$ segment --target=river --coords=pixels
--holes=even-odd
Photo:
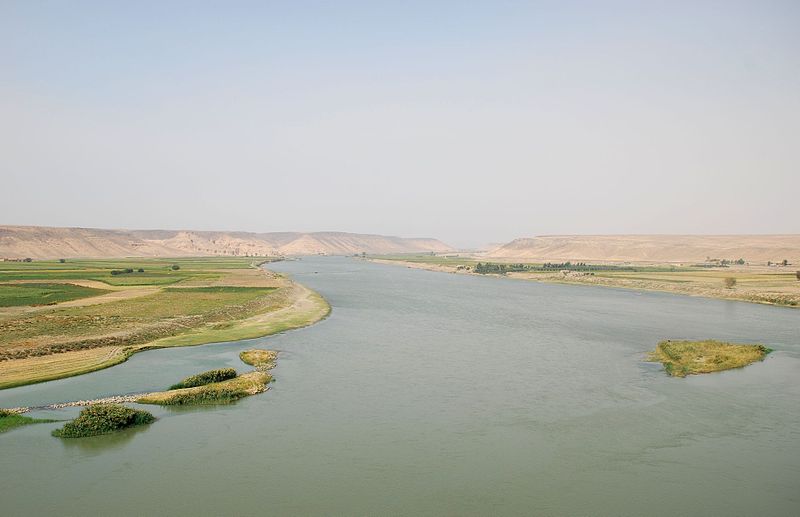
[[[552,284],[422,271],[346,258],[313,257],[270,265],[326,296],[333,309],[329,318],[311,327],[261,339],[139,353],[122,365],[80,377],[0,391],[0,408],[158,390],[201,370],[231,366],[244,370],[237,352],[254,346],[281,350],[271,391],[228,406],[198,409],[146,407],[160,419],[150,426],[112,435],[76,440],[53,439],[49,432],[60,424],[31,425],[0,435],[0,511],[4,515],[671,515],[800,515],[800,311],[738,302],[597,287]],[[645,362],[646,353],[664,338],[716,339],[763,343],[776,350],[764,361],[739,370],[681,379],[667,377],[659,365]],[[72,417],[78,409],[36,412],[33,416]]]

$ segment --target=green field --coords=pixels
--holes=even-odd
[[[17,269],[0,271],[0,277],[38,276],[47,279],[62,279],[67,274],[72,279],[101,281],[120,294],[130,293],[137,295],[107,303],[72,307],[54,307],[21,314],[4,315],[0,311],[0,359],[15,359],[107,345],[137,344],[173,335],[207,324],[243,318],[281,306],[282,298],[274,295],[279,288],[251,265],[254,260],[238,258],[224,259],[202,259],[118,261],[83,261],[71,264],[72,270],[50,269],[52,262],[14,263]],[[109,292],[70,284],[46,283],[40,284],[27,283],[23,284],[7,284],[0,291],[5,306],[33,305],[81,298]],[[134,271],[112,275],[111,271]],[[174,263],[181,269],[173,270]]]
[[[212,279],[221,277],[219,270],[246,268],[253,264],[268,260],[263,258],[213,258],[141,259],[70,260],[63,263],[56,261],[12,262],[0,262],[0,283],[11,281],[38,280],[95,280],[114,286],[141,285],[164,285],[176,283],[192,278]],[[114,275],[112,271],[118,271],[127,269],[134,270],[130,273]],[[177,270],[172,269],[174,265],[179,266]]]
[[[19,283],[15,284],[0,284],[0,307],[30,306],[47,305],[104,294],[110,291],[65,283]]]
[[[4,262],[0,264],[0,307],[11,307],[53,305],[20,312],[0,313],[0,360],[28,357],[106,345],[135,344],[172,335],[205,324],[246,317],[279,305],[281,300],[269,298],[279,288],[251,265],[259,261],[248,258],[189,258],[191,259],[84,260],[78,261]],[[120,296],[106,303],[82,304],[71,307],[59,307],[58,302],[74,300],[112,292]],[[84,281],[109,286],[105,289],[74,285],[70,281]],[[1,283],[7,282],[27,280],[21,283]]]
[[[0,262],[0,299],[6,300],[0,307],[0,389],[85,373],[120,363],[138,351],[169,346],[181,346],[258,337],[310,324],[327,315],[330,307],[320,296],[278,275],[266,272],[257,266],[266,259],[236,257],[142,259],[21,262]]]

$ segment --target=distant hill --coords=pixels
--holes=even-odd
[[[781,261],[786,259],[794,263],[800,262],[800,234],[789,235],[560,235],[517,239],[487,252],[487,257],[498,259],[514,259],[534,261],[596,261],[673,263],[702,262],[709,258],[736,260],[742,258],[749,262]]]
[[[199,256],[216,255],[237,256],[254,255],[258,256],[367,253],[378,254],[449,251],[450,247],[436,239],[420,238],[405,238],[375,235],[332,232],[299,233],[293,232],[260,233],[152,230],[117,230],[101,229],[19,226],[0,226],[0,258],[23,258],[46,259],[69,258],[113,258],[130,256],[147,257],[166,256]]]

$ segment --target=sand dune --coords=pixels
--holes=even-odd
[[[435,239],[418,238],[414,239],[374,235],[333,232],[300,233],[290,232],[261,233],[153,230],[120,230],[19,226],[0,226],[0,258],[29,258],[40,259],[73,258],[110,258],[131,256],[150,257],[227,255],[225,256],[253,256],[371,253],[375,254],[412,252],[447,251],[450,247]]]
[[[534,261],[616,261],[665,263],[704,262],[708,257],[713,258],[735,260],[742,257],[749,262],[781,261],[785,259],[795,263],[800,262],[800,234],[790,235],[635,235],[545,236],[517,239],[488,252],[486,256],[496,259],[516,259]]]

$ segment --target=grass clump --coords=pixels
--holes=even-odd
[[[714,372],[743,367],[757,361],[763,360],[772,350],[760,344],[735,344],[713,340],[691,341],[675,341],[667,340],[659,343],[654,351],[650,353],[649,360],[663,363],[666,373],[672,376],[684,377],[688,375]]]
[[[54,420],[44,419],[37,419],[21,415],[9,410],[0,408],[0,433],[2,433],[21,426],[38,423],[54,422]]]
[[[239,358],[245,363],[261,370],[267,370],[275,367],[278,353],[276,351],[260,349],[244,350],[239,354]]]
[[[148,394],[138,399],[138,403],[147,404],[170,405],[201,405],[230,403],[245,397],[266,391],[267,385],[272,379],[266,372],[255,371],[224,381],[193,387]]]
[[[171,386],[169,389],[174,390],[202,386],[213,383],[216,383],[235,378],[237,377],[237,373],[235,369],[231,368],[226,368],[222,369],[217,369],[208,371],[185,378],[180,382]]]
[[[155,417],[148,412],[114,404],[100,404],[84,408],[76,419],[64,425],[64,427],[53,431],[53,436],[64,438],[78,438],[105,434],[140,425],[148,424],[154,421]]]

